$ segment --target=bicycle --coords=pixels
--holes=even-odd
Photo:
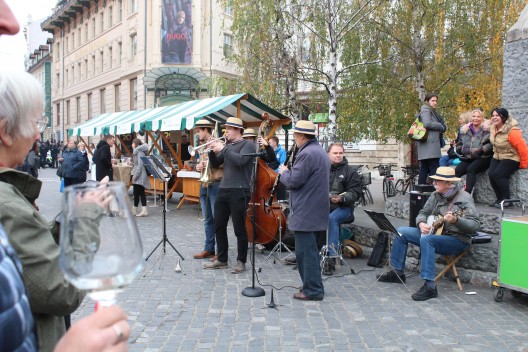
[[[385,201],[387,198],[396,196],[397,194],[394,183],[394,177],[391,172],[392,166],[398,166],[395,164],[381,164],[374,167],[378,169],[380,176],[383,176],[383,196]]]
[[[402,167],[402,171],[403,171],[405,175],[403,179],[398,179],[395,185],[395,189],[397,193],[404,195],[409,191],[414,191],[416,182],[415,181],[419,173],[419,167],[411,165],[406,165],[408,166]]]
[[[372,183],[371,177],[371,173],[368,169],[368,165],[359,165],[357,168],[357,173],[360,175],[362,184],[362,192],[360,197],[356,203],[356,206],[360,205],[364,206],[368,205],[372,205],[374,203],[373,198],[368,186]]]

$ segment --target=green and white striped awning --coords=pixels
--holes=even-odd
[[[68,135],[83,136],[91,136],[103,134],[126,134],[139,131],[144,129],[148,131],[164,131],[192,129],[196,121],[202,118],[207,118],[213,121],[224,122],[230,116],[237,116],[238,105],[240,104],[240,118],[246,122],[260,122],[262,114],[266,111],[270,116],[271,120],[281,120],[290,121],[287,117],[264,104],[248,94],[243,93],[229,96],[190,101],[171,106],[142,110],[102,114],[68,131]]]

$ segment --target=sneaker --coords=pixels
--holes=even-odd
[[[237,263],[233,268],[231,272],[231,273],[236,274],[242,273],[242,272],[246,271],[245,263],[238,261],[237,262]]]
[[[297,264],[296,259],[296,257],[292,255],[288,255],[290,256],[287,256],[284,260],[285,263],[289,265],[295,265]]]
[[[205,263],[202,265],[203,269],[224,269],[228,267],[228,265],[227,263],[223,263],[217,260],[215,260],[215,261],[207,263]]]
[[[416,301],[425,301],[432,298],[436,298],[438,295],[437,288],[431,288],[425,284],[417,291],[417,292],[412,295],[412,299]]]
[[[406,279],[405,275],[399,275],[393,270],[392,270],[382,275],[377,275],[377,277],[378,281],[382,282],[401,283],[405,283]]]

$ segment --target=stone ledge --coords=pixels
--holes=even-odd
[[[506,43],[512,42],[528,38],[528,6],[526,6],[522,12],[518,20],[511,28],[506,35]]]

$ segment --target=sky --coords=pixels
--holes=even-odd
[[[31,15],[33,20],[41,19],[50,16],[52,13],[52,9],[58,1],[56,0],[6,0],[7,3],[20,23],[21,29],[19,33],[15,36],[2,35],[0,38],[0,60],[2,68],[11,68],[24,69],[24,56],[27,50],[23,30],[24,26],[27,22],[28,16]]]

